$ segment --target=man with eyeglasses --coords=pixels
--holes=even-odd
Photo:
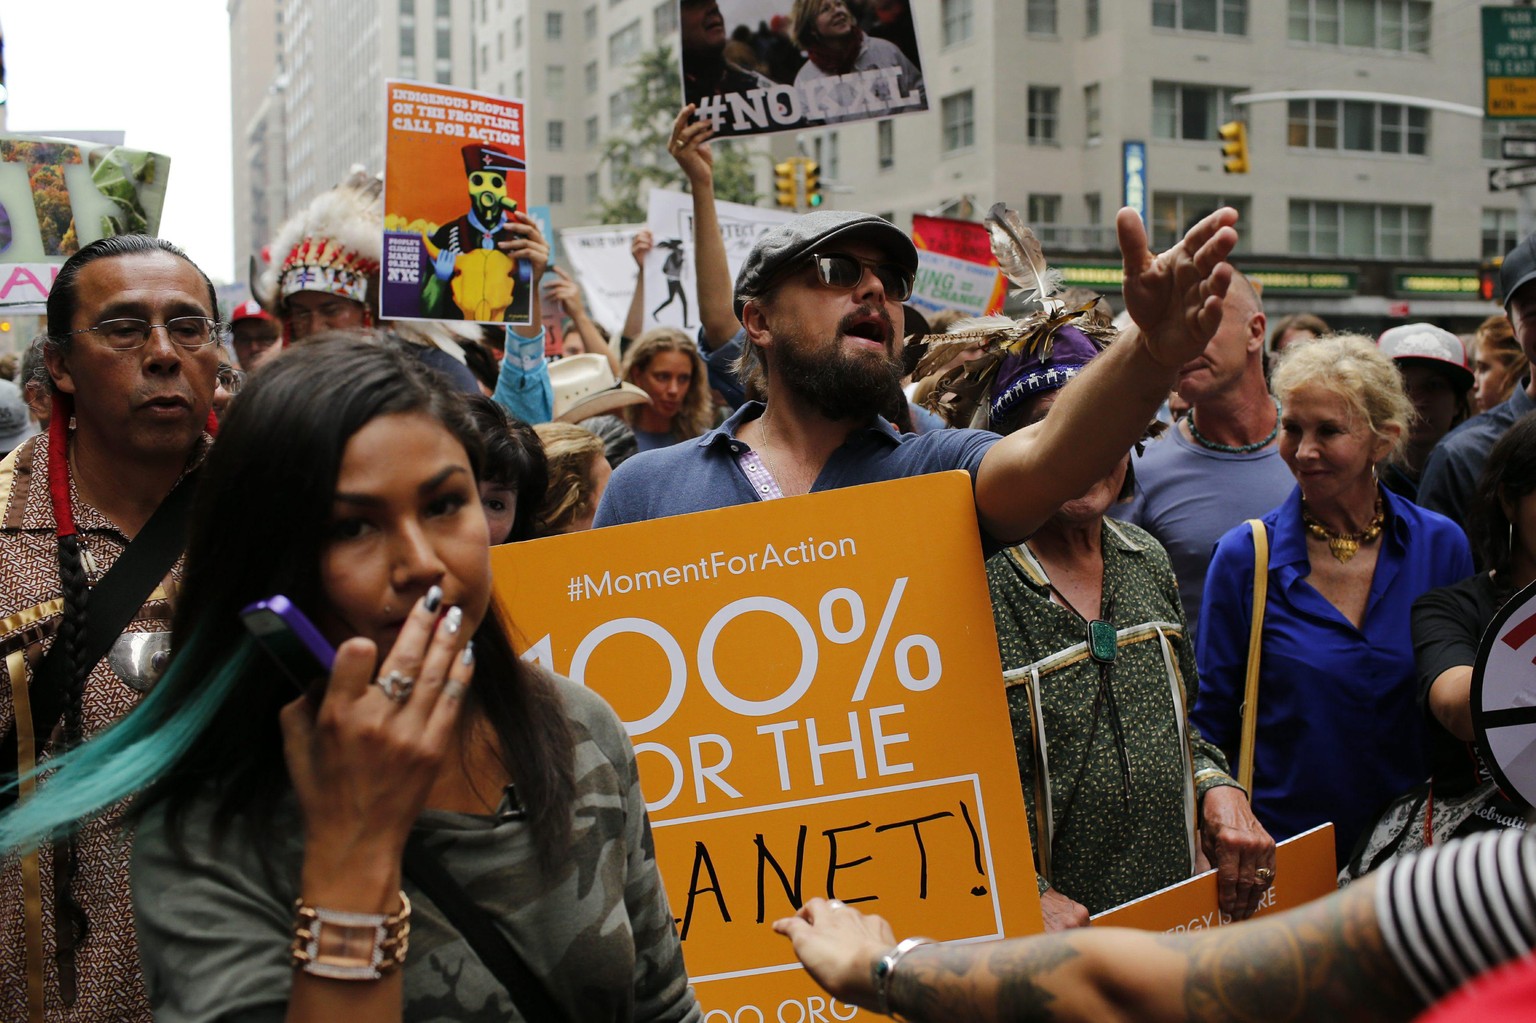
[[[692,442],[641,454],[614,471],[594,524],[604,526],[953,469],[970,471],[985,548],[992,552],[1028,536],[1062,504],[1082,494],[1137,442],[1183,364],[1201,351],[1221,320],[1221,304],[1233,272],[1225,260],[1236,242],[1236,212],[1225,207],[1194,225],[1180,242],[1159,256],[1149,252],[1144,227],[1132,210],[1121,210],[1117,225],[1125,268],[1124,295],[1135,326],[1063,390],[1049,418],[1005,438],[982,430],[943,430],[920,435],[900,434],[880,416],[902,373],[900,326],[918,266],[917,252],[909,237],[880,217],[848,211],[820,211],[797,218],[762,235],[742,266],[735,283],[734,306],[749,339],[737,372],[754,379],[767,401],[746,403],[719,428]]]
[[[0,779],[8,780],[104,729],[136,706],[163,669],[193,474],[211,438],[210,414],[224,335],[211,282],[178,248],[159,239],[127,234],[88,244],[62,266],[47,300],[48,330],[43,352],[52,392],[49,428],[0,461],[0,746]],[[85,826],[78,836],[0,866],[0,1020],[151,1019],[138,968],[128,882],[128,853],[115,811]],[[13,790],[0,794],[0,807],[17,798]]]

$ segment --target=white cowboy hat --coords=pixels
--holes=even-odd
[[[590,417],[610,413],[627,406],[650,403],[650,396],[639,387],[616,379],[606,356],[598,354],[582,354],[567,357],[551,362],[548,368],[553,391],[553,418],[557,421],[575,423]]]

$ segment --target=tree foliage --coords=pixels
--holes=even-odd
[[[609,168],[612,195],[599,201],[597,212],[601,223],[640,223],[646,220],[645,196],[651,186],[687,191],[687,180],[667,151],[672,126],[682,105],[682,87],[677,61],[667,45],[642,54],[635,63],[633,75],[626,89],[629,132],[608,138],[603,145],[603,161]],[[752,205],[757,200],[748,152],[740,145],[712,139],[715,193],[718,199]]]

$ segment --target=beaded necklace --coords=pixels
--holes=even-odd
[[[1187,419],[1192,437],[1202,446],[1219,452],[1237,454],[1251,453],[1267,446],[1277,437],[1280,426],[1280,401],[1272,398],[1276,412],[1275,425],[1269,434],[1261,440],[1249,444],[1233,446],[1212,441],[1202,435],[1196,425],[1194,413],[1192,409]]]
[[[1374,516],[1365,529],[1355,533],[1337,533],[1325,526],[1308,512],[1304,499],[1302,505],[1302,517],[1307,532],[1313,537],[1327,542],[1332,556],[1341,563],[1347,563],[1357,552],[1360,544],[1375,541],[1383,532],[1384,514],[1381,494],[1379,488],[1376,497]]]

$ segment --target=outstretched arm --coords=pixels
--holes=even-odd
[[[669,150],[688,179],[692,198],[694,222],[694,256],[699,313],[708,352],[728,342],[741,328],[733,309],[733,285],[718,220],[713,179],[713,155],[708,142],[714,131],[709,121],[692,121],[697,106],[690,104],[682,109],[673,126]]]
[[[627,343],[636,339],[643,332],[645,312],[645,262],[647,254],[654,246],[653,234],[647,229],[641,229],[635,236],[631,244],[631,253],[638,266],[634,293],[622,330],[622,340]]]
[[[1008,1023],[1027,1020],[1211,1021],[1407,1020],[1423,1009],[1385,947],[1375,914],[1370,878],[1336,895],[1275,917],[1179,936],[1105,928],[974,945],[920,946],[907,954],[890,977],[887,1005],[879,1006],[873,978],[874,966],[895,941],[884,920],[813,898],[796,918],[776,922],[775,929],[789,936],[807,969],[835,998],[871,1009],[893,1011],[912,1021],[963,1019]]]
[[[1151,254],[1141,220],[1132,210],[1122,208],[1116,222],[1124,265],[1124,297],[1135,325],[1063,390],[1046,420],[1009,436],[991,448],[980,466],[975,487],[977,510],[983,527],[997,540],[1016,541],[1029,535],[1064,502],[1075,498],[1104,476],[1142,435],[1184,363],[1200,354],[1220,323],[1223,300],[1234,271],[1225,261],[1237,242],[1235,210],[1225,207],[1200,220],[1177,244],[1161,254]]]

